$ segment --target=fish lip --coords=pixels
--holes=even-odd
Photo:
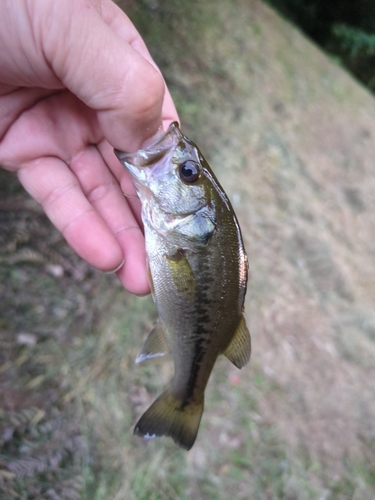
[[[136,167],[148,167],[155,163],[171,149],[182,136],[178,122],[174,121],[169,126],[167,130],[153,142],[143,149],[139,149],[136,153],[129,153],[114,149],[115,154],[122,164],[126,163]]]

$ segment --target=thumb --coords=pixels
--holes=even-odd
[[[144,141],[155,134],[162,123],[162,111],[165,94],[165,85],[162,77],[150,57],[140,36],[128,18],[113,2],[106,0],[94,4],[88,0],[64,0],[64,2],[53,2],[48,14],[49,23],[44,23],[48,28],[43,31],[42,42],[43,51],[57,77],[89,107],[97,111],[99,121],[106,139],[116,148],[130,152],[138,149]],[[169,107],[170,120],[179,119],[168,94],[167,103]]]

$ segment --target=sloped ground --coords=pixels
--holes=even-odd
[[[13,298],[18,324],[10,314],[5,316],[1,389],[6,384],[22,388],[22,404],[13,405],[20,420],[20,411],[34,406],[45,413],[29,415],[26,427],[10,425],[12,393],[8,388],[8,403],[3,413],[8,431],[7,452],[0,464],[8,487],[20,489],[29,469],[8,466],[21,458],[23,441],[33,429],[60,416],[60,428],[70,436],[70,446],[64,447],[54,433],[57,452],[40,452],[48,463],[40,472],[34,463],[34,483],[39,472],[47,485],[61,476],[73,492],[81,491],[81,498],[110,499],[373,499],[375,495],[375,249],[374,242],[375,140],[374,100],[369,94],[295,30],[259,1],[168,2],[124,2],[124,8],[139,28],[164,73],[179,109],[184,132],[197,142],[218,175],[238,214],[249,257],[251,273],[245,314],[254,340],[251,365],[239,372],[224,359],[219,360],[207,391],[206,408],[196,446],[186,455],[167,440],[146,443],[130,435],[134,421],[167,384],[172,372],[171,360],[156,360],[137,367],[132,363],[143,336],[149,330],[156,315],[151,300],[128,296],[111,281],[94,274],[54,240],[50,228],[44,238],[74,266],[69,270],[62,261],[19,263],[7,268],[6,293],[20,278],[31,289],[34,301],[26,324],[21,322],[25,297],[18,286]],[[42,341],[38,337],[41,327],[35,311],[41,311],[39,302],[44,303],[44,322],[50,326]],[[81,306],[67,298],[79,292]],[[28,346],[21,332],[33,333]],[[54,312],[58,301],[67,312]],[[40,450],[43,433],[39,428],[37,442]],[[59,285],[45,284],[47,275]],[[34,242],[34,251],[47,253]]]

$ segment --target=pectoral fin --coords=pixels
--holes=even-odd
[[[244,316],[242,315],[241,319],[234,335],[229,345],[224,352],[224,354],[236,367],[241,368],[249,361],[251,352],[251,340]]]
[[[191,268],[189,263],[184,255],[181,251],[177,251],[175,254],[166,256],[167,261],[169,268],[171,277],[174,285],[178,291],[185,296],[188,297],[192,296],[195,290],[196,282]]]
[[[169,350],[160,321],[158,320],[150,333],[146,339],[135,361],[137,364],[147,359],[162,356],[169,352]]]
[[[153,280],[150,267],[149,264],[148,260],[147,262],[147,271],[148,281],[150,288],[151,293],[154,303],[155,301],[155,292]]]

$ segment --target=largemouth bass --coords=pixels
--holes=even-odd
[[[248,272],[248,263],[238,222],[228,198],[197,146],[180,132],[178,122],[173,122],[167,132],[146,149],[130,154],[114,151],[131,176],[141,201],[149,270],[150,286],[159,316],[157,323],[144,343],[136,362],[171,352],[175,371],[170,386],[143,415],[135,426],[134,433],[144,437],[171,436],[178,445],[189,450],[195,442],[203,410],[205,389],[218,355],[223,354],[239,369],[250,359],[251,343],[243,314]]]

